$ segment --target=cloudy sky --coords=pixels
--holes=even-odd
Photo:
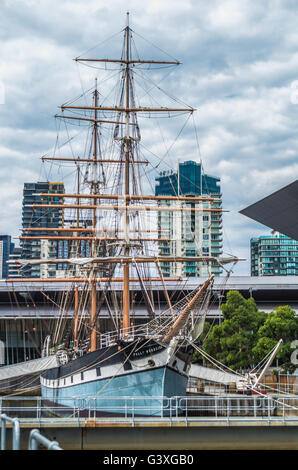
[[[53,116],[58,110],[57,106],[77,96],[93,85],[87,82],[106,71],[79,66],[72,59],[86,52],[101,57],[119,57],[126,10],[130,11],[131,28],[136,32],[135,41],[142,58],[166,58],[164,51],[184,64],[172,70],[153,71],[153,79],[172,96],[196,108],[195,118],[188,121],[180,136],[180,143],[176,142],[174,136],[175,124],[160,123],[164,126],[163,141],[145,125],[144,144],[153,154],[160,153],[163,160],[157,170],[176,168],[178,160],[202,158],[205,172],[221,178],[224,208],[230,211],[224,217],[224,251],[249,259],[249,238],[271,231],[241,215],[237,211],[296,180],[298,172],[297,148],[298,98],[298,40],[297,24],[298,1],[290,0],[225,0],[206,2],[202,0],[150,0],[146,1],[92,0],[2,0],[0,6],[1,35],[0,48],[0,160],[0,209],[1,233],[17,237],[21,223],[21,207],[23,183],[44,180],[47,176],[46,170],[40,160],[41,155],[52,152],[57,138],[57,124]],[[238,264],[233,273],[242,275],[249,274],[249,261]],[[197,129],[200,154],[197,150],[194,125]],[[156,175],[151,172],[152,184]]]

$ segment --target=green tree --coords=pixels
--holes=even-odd
[[[227,293],[226,301],[221,308],[224,320],[221,325],[214,326],[204,341],[203,348],[206,352],[224,364],[235,370],[247,369],[253,367],[254,359],[253,349],[258,339],[257,334],[261,326],[265,320],[266,314],[259,311],[253,298],[246,299],[237,291],[231,291]]]
[[[277,310],[270,313],[267,317],[265,323],[258,329],[258,339],[257,343],[253,349],[253,353],[257,361],[259,361],[267,355],[274,347],[279,340],[283,338],[283,343],[277,354],[276,358],[284,371],[294,372],[296,366],[290,362],[290,358],[293,351],[291,347],[292,341],[298,339],[298,320],[295,316],[295,311],[288,306],[282,306],[277,308]]]

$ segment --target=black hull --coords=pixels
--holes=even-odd
[[[129,343],[116,344],[111,346],[102,348],[78,358],[64,365],[43,371],[41,375],[42,378],[48,380],[54,380],[76,374],[75,373],[93,368],[100,364],[101,367],[127,363],[129,365],[128,357],[132,360],[138,359],[142,357],[152,356],[152,354],[157,353],[165,349],[165,348],[157,343],[153,340],[144,339],[139,342],[136,349],[136,341]]]

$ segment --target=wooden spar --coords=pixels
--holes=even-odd
[[[78,117],[61,115],[55,115],[55,117],[69,119],[80,120],[89,121],[95,123],[103,123],[120,124],[125,124],[124,122],[107,120],[103,120],[95,118]],[[132,123],[131,125],[133,125]]]
[[[26,233],[33,231],[38,231],[67,232],[100,233],[109,232],[118,233],[123,232],[123,230],[109,229],[102,229],[86,228],[74,227],[70,228],[68,227],[64,228],[60,227],[55,228],[41,227],[28,227],[22,230]],[[150,233],[169,232],[169,229],[158,230],[158,229],[154,230],[138,229],[133,229],[132,228],[131,233],[135,233],[139,232],[144,233]]]
[[[65,198],[71,198],[94,199],[114,199],[118,200],[118,199],[141,200],[156,200],[161,201],[159,200],[180,201],[188,201],[192,202],[201,201],[211,202],[215,200],[217,202],[215,198],[211,197],[193,196],[164,196],[144,195],[146,196],[138,195],[132,195],[94,194],[75,194],[77,193],[71,194],[63,193],[58,195],[58,197]],[[53,193],[37,193],[36,195],[43,197],[53,197]]]
[[[73,227],[71,228],[67,227],[63,228],[59,227],[55,228],[41,227],[28,227],[22,230],[26,233],[34,231],[39,231],[58,232],[76,232],[91,233],[95,233],[96,231],[95,229],[91,228],[87,228]],[[105,230],[101,230],[102,232]]]
[[[113,240],[122,241],[126,238],[121,238],[114,236],[113,237],[109,236],[104,237],[90,236],[81,237],[79,236],[51,236],[43,235],[41,236],[37,235],[31,236],[23,236],[17,237],[21,240],[27,239],[34,240],[38,240],[42,239],[49,240],[82,240],[87,242],[98,241],[105,241],[103,240],[109,241]],[[142,241],[163,242],[168,242],[172,240],[169,238],[139,238],[130,238],[130,240],[135,241]]]
[[[134,257],[121,255],[116,257],[107,257],[95,258],[94,260],[87,258],[87,261],[84,263],[84,259],[78,258],[82,260],[82,264],[92,263],[98,263],[103,264],[108,263],[131,263],[133,262],[140,263],[173,262],[201,262],[206,263],[211,261],[215,261],[219,262],[220,258],[209,256],[210,257],[196,256],[153,256],[149,257],[143,256],[136,256]],[[67,258],[48,258],[46,259],[35,260],[30,263],[30,260],[23,260],[17,259],[11,262],[11,264],[21,265],[34,264],[53,264],[60,263],[64,264],[68,263],[73,264],[77,263],[72,262]],[[239,261],[239,258],[233,257],[231,260],[229,257],[227,261],[221,261],[225,264],[229,262],[233,262]]]
[[[78,332],[79,314],[79,297],[78,288],[79,287],[75,286],[75,291],[74,306],[75,310],[74,321],[74,339],[75,345],[77,348],[78,344]]]
[[[181,211],[191,211],[214,212],[227,212],[229,211],[218,208],[204,208],[190,207],[186,207],[178,208],[180,207],[160,206],[154,206],[132,205],[127,206],[113,205],[99,205],[101,206],[93,205],[80,205],[79,208],[87,210],[94,209],[98,208],[106,210],[122,210],[145,211],[174,211],[172,212]],[[46,208],[59,208],[71,209],[79,207],[75,204],[25,204],[25,207],[30,207],[37,208],[41,207]]]
[[[96,282],[92,280],[91,297],[91,306],[90,323],[91,327],[90,346],[90,352],[91,352],[95,351],[97,347],[96,336],[96,315],[97,311],[96,292]]]
[[[76,162],[87,162],[91,163],[91,162],[110,163],[115,163],[119,164],[125,163],[125,160],[105,159],[97,159],[97,160],[85,158],[78,158],[48,157],[44,156],[40,158],[44,161],[44,160],[55,161]],[[136,164],[143,164],[148,165],[150,161],[144,160],[145,161],[138,160],[136,160],[131,163]]]
[[[204,293],[207,288],[211,282],[214,276],[210,276],[205,282],[199,290],[190,301],[183,310],[179,316],[171,327],[167,334],[163,337],[162,342],[166,342],[170,341],[173,337],[177,335],[186,322],[188,317],[197,301],[201,294]]]
[[[71,106],[63,105],[62,104],[61,109],[74,109],[89,110],[110,111],[122,112],[124,113],[129,112],[133,113],[140,112],[190,112],[192,113],[196,110],[193,108],[160,108],[138,107],[108,107],[102,106],[98,107],[86,106]]]
[[[82,283],[95,282],[113,282],[111,283],[118,282],[123,282],[123,278],[111,278],[107,277],[103,278],[92,278],[86,277],[84,278],[20,278],[12,279],[10,278],[5,280],[6,284],[13,283],[19,283],[23,282],[34,283],[49,283],[47,282],[53,283],[70,282],[77,283],[84,282]],[[172,278],[165,278],[166,281],[181,281],[184,279],[181,277],[176,277]],[[156,282],[160,281],[160,278],[143,278],[143,281],[151,281]],[[135,282],[139,282],[139,278],[131,278],[130,281]]]
[[[74,59],[75,61],[96,62],[118,63],[126,64],[138,64],[136,63],[145,64],[156,64],[175,65],[179,65],[182,63],[178,61],[159,61],[147,60],[143,60],[129,59],[131,60],[123,59],[103,59],[79,58],[79,57]]]

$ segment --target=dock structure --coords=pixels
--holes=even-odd
[[[213,297],[207,317],[212,318],[218,318],[222,315],[219,306],[220,302],[224,301],[228,291],[237,290],[246,298],[253,297],[259,309],[268,313],[282,305],[289,305],[298,314],[297,277],[293,276],[252,277],[248,276],[232,276],[227,279],[222,277],[214,277]],[[69,283],[55,282],[55,279],[37,282],[33,279],[15,283],[8,279],[0,279],[0,318],[42,318],[46,319],[55,317],[57,313],[57,308],[51,300],[69,288]],[[184,293],[188,293],[195,289],[204,282],[205,278],[188,277],[190,278],[167,280],[167,290],[174,303]],[[148,319],[148,314],[144,303],[140,286],[137,281],[131,281],[131,289],[135,292],[136,298],[134,313],[136,318],[143,320]],[[164,287],[161,281],[156,280],[151,282],[156,311],[165,309],[167,304],[164,294]],[[114,282],[109,287],[110,291],[122,292],[122,282]],[[104,319],[110,317],[107,309],[101,308],[101,315]],[[73,316],[73,311],[68,311],[65,315]],[[104,284],[96,289],[104,288]]]
[[[51,334],[60,317],[59,302],[64,290],[70,286],[60,282],[51,282],[45,281],[41,282],[25,281],[15,283],[8,279],[1,279],[0,284],[0,330],[3,339],[0,343],[0,364],[8,365],[40,357],[40,352],[36,346],[42,344],[47,336]],[[226,295],[230,290],[237,290],[246,298],[253,297],[259,310],[269,313],[281,305],[289,305],[298,314],[297,280],[296,276],[266,277],[233,276],[229,278],[215,277],[212,297],[206,318],[210,320],[221,322],[222,318],[220,304],[225,301]],[[167,281],[168,294],[173,304],[184,295],[189,293],[203,283],[203,278],[190,277],[186,279]],[[131,281],[131,288],[134,293],[134,303],[131,315],[135,326],[148,321],[148,311],[138,282]],[[154,310],[157,314],[167,309],[167,301],[164,291],[164,287],[160,281],[152,281],[152,290]],[[103,305],[100,312],[100,327],[102,332],[114,329],[108,309]],[[68,309],[62,312],[67,328],[74,316],[75,302]],[[122,283],[116,282],[111,284],[110,291],[118,295],[122,290]],[[5,359],[1,360],[1,345],[6,348]],[[23,321],[26,326],[26,332],[24,337]],[[85,310],[86,318],[90,312]],[[98,290],[102,286],[97,286]]]
[[[58,441],[64,450],[121,450],[125,449],[150,450],[177,450],[181,449],[190,450],[278,450],[298,450],[298,418],[287,418],[279,417],[267,419],[261,418],[235,417],[231,418],[209,418],[175,419],[163,418],[158,421],[147,418],[130,420],[92,419],[54,420],[29,422],[21,421],[21,449],[28,441],[28,437],[33,427],[38,429],[52,441]]]
[[[243,450],[253,449],[258,450],[298,450],[298,395],[240,396],[205,397],[199,396],[177,397],[170,399],[162,416],[141,416],[138,411],[137,398],[131,397],[126,399],[131,403],[126,407],[128,413],[116,416],[96,416],[95,400],[90,399],[87,415],[82,416],[79,398],[77,407],[71,410],[68,416],[59,417],[48,409],[46,414],[41,397],[26,397],[2,398],[2,408],[6,414],[19,414],[21,442],[21,448],[27,444],[32,428],[37,429],[50,441],[57,441],[64,450],[190,450]],[[163,397],[161,403],[165,402],[167,397]]]

